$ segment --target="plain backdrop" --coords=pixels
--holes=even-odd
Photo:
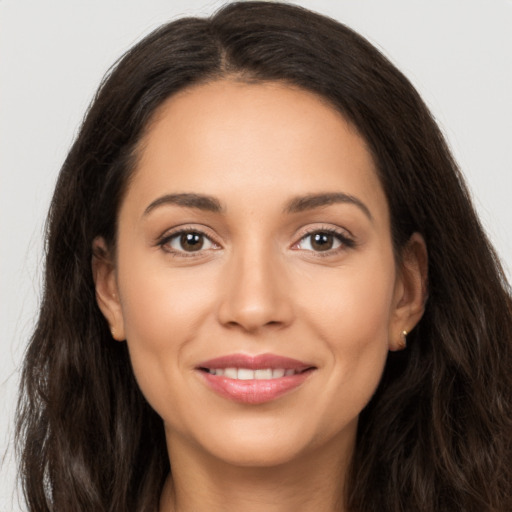
[[[0,464],[0,512],[25,510],[18,502],[15,480],[12,421],[22,354],[34,325],[41,286],[44,220],[57,174],[79,126],[84,113],[104,73],[119,56],[143,36],[164,22],[185,15],[208,15],[222,5],[222,1],[188,0],[0,0]],[[304,0],[292,2],[331,16],[359,31],[384,52],[409,78],[418,89],[436,117],[467,179],[483,223],[503,260],[509,276],[512,272],[512,55],[512,0]]]

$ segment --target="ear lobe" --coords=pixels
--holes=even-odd
[[[428,255],[425,241],[419,233],[414,233],[409,240],[403,250],[401,264],[398,274],[395,289],[395,307],[390,325],[389,340],[389,350],[394,351],[405,349],[406,335],[417,325],[423,315],[428,293]]]
[[[109,324],[113,338],[120,341],[125,340],[124,329],[124,324],[121,305],[118,291],[114,259],[109,250],[105,241],[102,237],[98,237],[93,240],[92,249],[93,254],[91,263],[93,278],[95,284],[96,294],[96,300],[101,311]]]

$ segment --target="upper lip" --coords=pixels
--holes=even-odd
[[[199,368],[214,369],[235,368],[245,368],[254,370],[261,369],[286,369],[303,370],[315,367],[312,364],[291,358],[268,353],[256,355],[252,355],[240,353],[236,353],[215,358],[202,362],[197,367]]]

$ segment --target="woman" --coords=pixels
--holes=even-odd
[[[102,84],[60,174],[49,216],[45,291],[39,321],[26,357],[19,420],[24,488],[30,510],[90,510],[185,511],[189,510],[504,511],[512,509],[511,297],[502,269],[478,221],[459,172],[427,108],[405,77],[361,37],[338,23],[297,7],[275,3],[246,2],[227,6],[210,19],[182,19],[158,29],[130,51]]]

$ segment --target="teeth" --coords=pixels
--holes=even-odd
[[[242,380],[267,380],[280,378],[284,376],[290,376],[300,372],[293,369],[286,369],[281,368],[275,369],[268,368],[255,370],[244,368],[226,368],[224,369],[208,369],[208,372],[213,375],[226,377],[231,379]]]
[[[254,371],[254,378],[257,379],[271,379],[272,377],[272,369],[259,369]]]
[[[238,374],[237,376],[238,380],[251,380],[255,378],[255,373],[254,371],[249,369],[239,368],[238,370]]]
[[[237,379],[238,375],[237,375],[238,373],[236,368],[227,368],[225,369],[224,370],[224,376],[228,378]]]

